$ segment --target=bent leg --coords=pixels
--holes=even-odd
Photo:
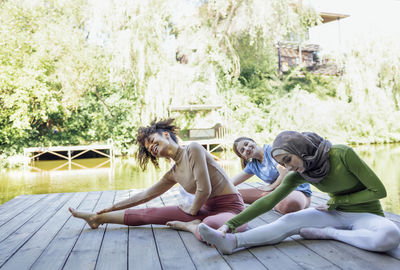
[[[311,198],[306,196],[303,192],[296,190],[292,192],[275,206],[274,209],[282,214],[285,214],[298,211],[309,207],[311,199]]]
[[[341,229],[329,228],[328,234],[332,239],[340,241],[365,250],[381,252],[388,251],[397,248],[400,242],[400,231],[394,223],[388,219],[384,218],[384,217],[369,213],[345,213],[341,212],[344,220],[348,222],[349,229]]]
[[[244,203],[251,204],[260,198],[270,193],[270,192],[263,191],[256,188],[251,188],[247,189],[240,189],[238,190],[241,195],[243,198]]]
[[[311,224],[314,226],[325,227],[329,225],[334,226],[340,226],[340,222],[337,216],[336,211],[326,212],[319,211],[313,208],[312,208],[296,212],[287,214],[281,217],[277,220],[271,223],[240,233],[233,234],[227,233],[225,237],[221,232],[213,229],[203,224],[199,224],[199,232],[201,236],[205,241],[214,245],[224,254],[230,254],[244,247],[246,248],[254,246],[274,244],[278,243],[290,235],[297,234],[299,230],[304,226],[310,226]]]

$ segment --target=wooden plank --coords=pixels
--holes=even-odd
[[[245,249],[237,252],[231,255],[223,255],[224,258],[231,268],[240,270],[243,269],[267,269],[249,250]]]
[[[173,230],[166,226],[162,225],[153,225],[153,230],[159,256],[160,261],[163,269],[176,269],[177,265],[181,266],[185,266],[185,269],[196,269],[194,264],[190,257],[189,253],[186,249],[184,244],[177,231]],[[164,205],[159,197],[148,203],[148,207],[163,207]]]
[[[155,270],[162,269],[160,262],[157,248],[153,232],[152,225],[144,225],[142,226],[129,226],[128,254],[128,269],[150,269]],[[130,191],[130,197],[135,193],[141,191]],[[145,208],[147,205],[141,205],[134,208]]]
[[[31,198],[33,196],[21,195],[19,196],[17,196],[4,203],[0,205],[0,215],[1,215],[13,209],[13,207],[15,207],[20,204],[23,204],[23,202]],[[43,194],[42,196],[44,196]]]
[[[215,252],[217,252],[216,248],[211,248],[214,250],[213,254],[215,254],[212,258],[215,262],[210,262],[213,268],[219,265],[224,268],[228,263],[228,266],[234,269],[243,269],[246,265],[246,267],[250,267],[253,269],[266,269],[266,267],[259,262],[249,251],[245,250],[234,254],[229,256],[223,256],[222,258],[225,262],[224,264],[221,259],[218,258]],[[178,189],[174,189],[161,197],[164,202],[171,202],[180,198]],[[196,260],[195,262],[192,256],[192,259],[195,266],[202,263],[197,260],[199,260],[200,255],[196,255]],[[190,250],[194,253],[197,251],[190,249],[187,252],[191,255]],[[162,258],[163,268],[164,266],[164,259]],[[187,241],[187,236],[185,236]],[[205,258],[203,256],[203,261]],[[204,261],[202,262],[204,265]],[[172,203],[175,204],[177,203]]]
[[[280,243],[275,246],[290,258],[299,265],[305,269],[341,269],[316,253],[300,244],[291,237],[289,237]],[[273,222],[282,215],[274,211],[270,211],[261,215],[260,218],[268,223]]]
[[[208,246],[203,242],[199,241],[192,233],[183,231],[177,231],[179,236],[182,240],[190,257],[195,265],[196,269],[217,269],[215,270],[224,269],[230,269],[229,265],[228,265],[224,259],[216,249]],[[174,188],[167,193],[160,197],[161,198],[165,206],[176,205],[181,198],[178,188]]]
[[[15,203],[10,203],[10,205],[5,207],[0,210],[0,227],[5,223],[9,222],[11,219],[15,217],[23,211],[42,199],[48,195],[39,195],[25,196],[18,199],[14,199],[10,201],[15,201]]]
[[[217,270],[230,269],[230,267],[218,251],[214,248],[208,246],[204,243],[198,240],[193,234],[189,232],[179,231],[179,235],[184,243],[187,250],[197,270],[198,269],[205,269],[203,270],[213,269]]]
[[[305,240],[298,236],[294,236],[293,238],[306,247],[312,250],[332,263],[343,269],[352,269],[356,270],[361,269],[369,270],[380,269],[392,269],[400,267],[400,261],[383,254],[376,253],[363,250],[357,248],[343,243],[332,240]],[[373,256],[374,258],[370,260],[365,258]]]
[[[384,212],[386,217],[387,218],[398,224],[400,224],[400,215],[399,215],[392,213],[384,211],[386,212]]]
[[[128,249],[128,226],[124,225],[116,224],[108,224],[105,232],[102,244],[100,250],[96,265],[96,269],[103,269],[107,270],[111,269],[115,270],[120,269],[127,269],[127,265],[128,257],[127,259]],[[130,193],[126,191],[117,191],[114,202],[115,203],[127,197],[126,194]]]
[[[100,248],[101,247],[106,226],[101,226],[97,229],[93,230],[86,224],[80,235],[65,264],[63,269],[71,269],[75,270],[82,269],[93,269],[95,268]],[[104,191],[101,195],[99,201],[95,207],[94,212],[105,208],[110,206],[114,199],[115,195],[115,191]]]
[[[263,246],[250,248],[249,251],[264,265],[271,270],[277,269],[275,270],[280,270],[284,268],[286,270],[299,270],[304,269],[289,257],[274,245],[270,245],[266,246]],[[256,218],[249,223],[250,227],[253,228],[268,224],[260,218]]]
[[[339,241],[331,241],[336,247],[349,255],[356,256],[362,258],[359,260],[363,260],[369,264],[369,268],[364,269],[378,269],[393,270],[400,269],[400,260],[394,258],[384,253],[372,252],[357,248]],[[359,270],[360,268],[354,268]]]
[[[17,230],[27,222],[35,215],[41,211],[42,211],[51,204],[55,201],[56,201],[59,195],[57,194],[50,194],[45,197],[45,198],[34,204],[29,207],[22,212],[18,214],[5,223],[0,227],[0,241],[2,241],[6,238],[11,234]]]
[[[42,221],[45,224],[23,245],[3,266],[4,269],[29,269],[36,260],[61,228],[69,217],[67,213],[67,209],[68,205],[75,207],[81,202],[84,197],[85,197],[86,193],[76,193],[74,194],[57,194],[60,196],[65,196],[67,195],[70,200],[68,200],[67,204],[62,204],[55,214],[51,215],[50,219]],[[47,209],[42,211],[47,213]]]
[[[228,256],[224,256],[225,258],[233,269],[242,269],[246,267],[254,267],[261,269],[282,269],[283,264],[285,269],[303,269],[286,255],[282,252],[274,245],[266,246],[255,247],[248,249],[243,250],[236,253]],[[266,222],[258,217],[249,222],[249,228],[254,228],[266,224]],[[236,258],[232,258],[236,254],[240,254]],[[250,253],[246,255],[246,251]],[[271,257],[272,253],[275,257]],[[246,262],[250,263],[246,266]],[[250,257],[251,254],[254,258]]]
[[[65,224],[35,262],[30,269],[32,270],[51,269],[61,269],[65,263],[78,238],[82,231],[84,227],[87,223],[83,219],[74,218],[70,216]],[[77,208],[80,211],[87,212],[91,212],[98,201],[101,194],[101,192],[89,192],[85,198],[81,202]]]
[[[0,243],[0,267],[8,260],[12,257],[14,253],[24,245],[43,225],[63,204],[72,195],[66,194],[60,194],[57,201],[53,201],[46,209],[46,211],[41,211],[36,215],[32,217],[29,221],[24,224]]]

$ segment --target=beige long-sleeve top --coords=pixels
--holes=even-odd
[[[231,186],[231,190],[236,191],[233,185],[224,171],[206,150],[199,144],[194,142],[185,147],[180,146],[177,151],[176,155],[173,158],[175,165],[164,175],[159,184],[162,186],[171,186],[178,183],[188,192],[195,195],[194,201],[191,208],[193,213],[198,211],[208,198],[214,197],[222,192],[228,184]]]
[[[196,195],[190,209],[190,214],[195,215],[208,199],[216,196],[222,193],[224,194],[237,193],[236,189],[233,185],[224,171],[212,157],[200,144],[194,142],[186,146],[179,146],[173,159],[175,162],[174,166],[155,184],[149,188],[143,191],[138,193],[127,199],[117,203],[112,206],[109,211],[114,211],[129,208],[146,202],[162,194],[178,183],[188,192]]]

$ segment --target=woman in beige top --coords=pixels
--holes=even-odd
[[[117,203],[96,213],[79,212],[74,209],[69,209],[73,216],[84,219],[93,229],[105,223],[123,224],[133,226],[148,224],[165,224],[173,228],[189,231],[195,234],[197,238],[201,240],[197,230],[199,223],[203,222],[209,226],[217,229],[234,216],[244,210],[244,204],[241,196],[232,184],[225,172],[204,148],[199,144],[194,142],[186,146],[180,146],[177,142],[176,133],[178,129],[173,123],[174,118],[161,121],[153,121],[149,127],[139,127],[137,139],[139,146],[137,157],[140,167],[144,170],[150,160],[158,168],[158,158],[172,159],[175,163],[171,169],[154,185],[149,188],[138,193],[127,199]],[[171,189],[178,182],[186,191],[194,195],[193,204],[183,204],[176,206],[170,206],[153,208],[135,209],[130,208],[147,202]],[[239,230],[244,230],[248,224],[244,224]]]

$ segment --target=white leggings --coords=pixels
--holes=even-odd
[[[311,227],[321,228],[328,227],[334,227],[328,231],[330,238],[355,246],[362,249],[373,251],[387,251],[396,248],[400,242],[400,231],[396,225],[391,221],[381,216],[369,213],[365,213],[343,212],[334,210],[328,212],[317,210],[313,207],[296,212],[287,214],[273,222],[244,232],[235,234],[237,241],[237,247],[250,247],[254,246],[275,244],[280,242],[289,236],[299,233],[300,228]]]

